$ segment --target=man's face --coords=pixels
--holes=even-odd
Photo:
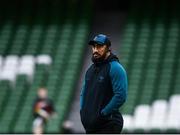
[[[107,53],[109,49],[108,48],[106,45],[102,45],[94,44],[96,45],[92,45],[92,49],[93,57],[95,60],[99,60],[97,59],[101,60],[105,59]]]

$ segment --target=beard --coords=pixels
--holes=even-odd
[[[106,53],[102,54],[104,55],[97,54],[99,53],[95,53],[92,55],[92,59],[93,63],[99,63],[104,61],[106,57]],[[97,55],[99,57],[96,57]],[[94,56],[95,54],[96,56]]]

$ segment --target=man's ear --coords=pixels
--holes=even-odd
[[[111,46],[109,46],[108,49],[108,51],[111,51]]]

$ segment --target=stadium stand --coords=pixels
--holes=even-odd
[[[48,123],[46,133],[63,133],[62,128],[62,124],[67,114],[74,91],[74,87],[78,79],[78,74],[79,74],[84,51],[84,43],[88,35],[90,18],[90,1],[88,0],[81,2],[78,0],[53,0],[55,1],[47,0],[29,0],[21,1],[17,0],[12,4],[8,5],[8,2],[3,2],[2,5],[7,7],[7,9],[1,8],[1,19],[2,19],[0,33],[0,90],[1,88],[0,97],[0,133],[32,133],[32,105],[37,93],[37,89],[42,86],[46,86],[49,92],[49,96],[54,100],[57,113],[57,117]]]
[[[132,2],[132,6],[127,23],[124,33],[122,44],[120,51],[120,55],[122,55],[122,59],[121,61],[127,70],[129,78],[129,86],[128,99],[126,105],[122,109],[123,114],[125,121],[125,127],[123,131],[125,133],[176,133],[180,132],[179,115],[176,113],[179,113],[179,108],[177,105],[179,102],[179,92],[173,92],[180,90],[177,82],[179,74],[178,71],[179,59],[179,47],[178,45],[180,41],[179,38],[180,34],[179,27],[180,29],[179,20],[179,5],[175,1],[174,3],[167,0],[165,1],[154,2],[150,0],[145,2],[141,0],[137,0]],[[141,3],[141,5],[137,5],[137,3]]]

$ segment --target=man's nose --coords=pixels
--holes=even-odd
[[[99,52],[98,51],[97,47],[94,47],[93,51],[95,52]]]

